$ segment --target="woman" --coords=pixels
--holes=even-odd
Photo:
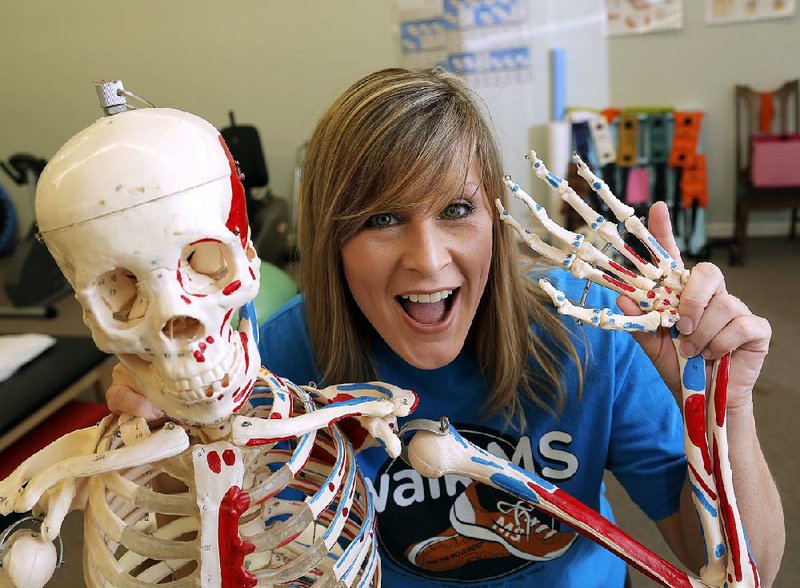
[[[303,297],[293,300],[261,328],[262,363],[274,372],[296,382],[325,384],[379,379],[416,391],[421,399],[414,418],[447,418],[471,441],[549,479],[585,503],[611,517],[601,486],[604,469],[610,469],[660,530],[673,552],[696,573],[703,563],[703,546],[687,485],[680,412],[671,392],[680,395],[676,353],[667,332],[637,335],[637,344],[629,335],[579,327],[559,317],[520,266],[513,235],[494,214],[493,199],[506,200],[499,151],[474,94],[454,76],[438,70],[419,72],[394,69],[374,73],[353,84],[324,114],[311,139],[303,172],[299,240]],[[529,506],[467,479],[425,480],[401,462],[390,461],[379,447],[362,451],[359,462],[374,488],[385,586],[511,585],[521,582],[563,586],[623,586],[626,568],[620,560]],[[784,531],[779,498],[758,445],[752,414],[752,388],[768,349],[770,326],[725,290],[723,275],[711,264],[697,265],[681,299],[679,329],[686,334],[683,352],[715,358],[734,350],[730,381],[728,426],[738,503],[764,586],[771,585],[782,555]],[[650,231],[679,259],[665,206],[657,205],[650,213]],[[578,299],[582,286],[562,272],[552,272],[559,288]],[[108,400],[116,409],[132,408],[127,388],[111,387]],[[614,304],[610,294],[593,287],[586,305],[601,308]],[[618,305],[630,315],[639,312],[631,300],[621,299]]]

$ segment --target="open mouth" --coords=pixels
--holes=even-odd
[[[413,321],[425,325],[433,325],[446,320],[458,295],[460,288],[452,290],[443,290],[427,294],[408,294],[395,297],[403,310]]]

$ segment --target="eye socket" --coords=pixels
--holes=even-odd
[[[143,318],[147,310],[148,303],[146,298],[140,291],[138,280],[133,272],[125,268],[118,267],[101,275],[97,278],[96,285],[97,292],[102,300],[109,315],[124,328],[129,328]]]
[[[182,251],[180,264],[178,270],[178,277],[184,290],[188,293],[201,296],[215,293],[225,286],[230,279],[233,264],[228,261],[229,250],[223,243],[213,240],[203,240],[186,246]]]

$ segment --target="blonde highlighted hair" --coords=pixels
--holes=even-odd
[[[479,164],[483,187],[493,211],[496,197],[507,203],[499,150],[476,95],[457,77],[438,69],[419,71],[388,69],[365,76],[344,92],[325,112],[311,137],[303,168],[299,210],[299,247],[302,285],[313,353],[326,383],[369,380],[377,377],[370,351],[372,337],[377,336],[351,297],[342,273],[341,246],[362,227],[366,218],[380,212],[404,210],[424,203],[435,209],[442,208],[461,192],[472,160]],[[546,299],[522,270],[514,234],[493,214],[493,253],[487,285],[469,335],[474,342],[480,368],[487,376],[492,390],[482,413],[487,418],[502,412],[524,423],[523,400],[527,400],[559,413],[567,397],[560,376],[561,363],[570,355],[579,366],[576,351],[559,320],[545,304]],[[543,337],[535,335],[530,325],[536,324]]]

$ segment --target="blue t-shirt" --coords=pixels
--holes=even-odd
[[[406,363],[377,336],[374,351],[380,380],[417,392],[420,404],[410,418],[438,419],[444,415],[469,441],[547,479],[611,520],[611,509],[604,495],[603,478],[605,468],[613,472],[639,507],[654,521],[676,512],[687,466],[682,447],[682,423],[677,405],[649,359],[628,334],[578,326],[572,318],[563,319],[581,358],[585,356],[583,397],[578,398],[577,369],[571,361],[564,364],[563,375],[569,399],[560,417],[529,403],[525,409],[527,424],[524,432],[501,415],[484,421],[480,415],[490,387],[478,368],[474,352],[468,345],[451,364],[435,370],[421,370]],[[606,550],[534,508],[492,488],[455,476],[426,480],[399,459],[390,460],[382,448],[375,447],[359,453],[358,463],[371,484],[378,514],[377,532],[383,568],[383,585],[389,587],[473,586],[498,587],[526,585],[591,587],[623,586],[626,565]],[[322,380],[312,355],[302,298],[295,297],[261,326],[260,350],[264,366],[300,385]],[[586,305],[595,308],[615,307],[612,293],[593,286]],[[584,282],[560,276],[556,285],[572,300],[579,298]]]

